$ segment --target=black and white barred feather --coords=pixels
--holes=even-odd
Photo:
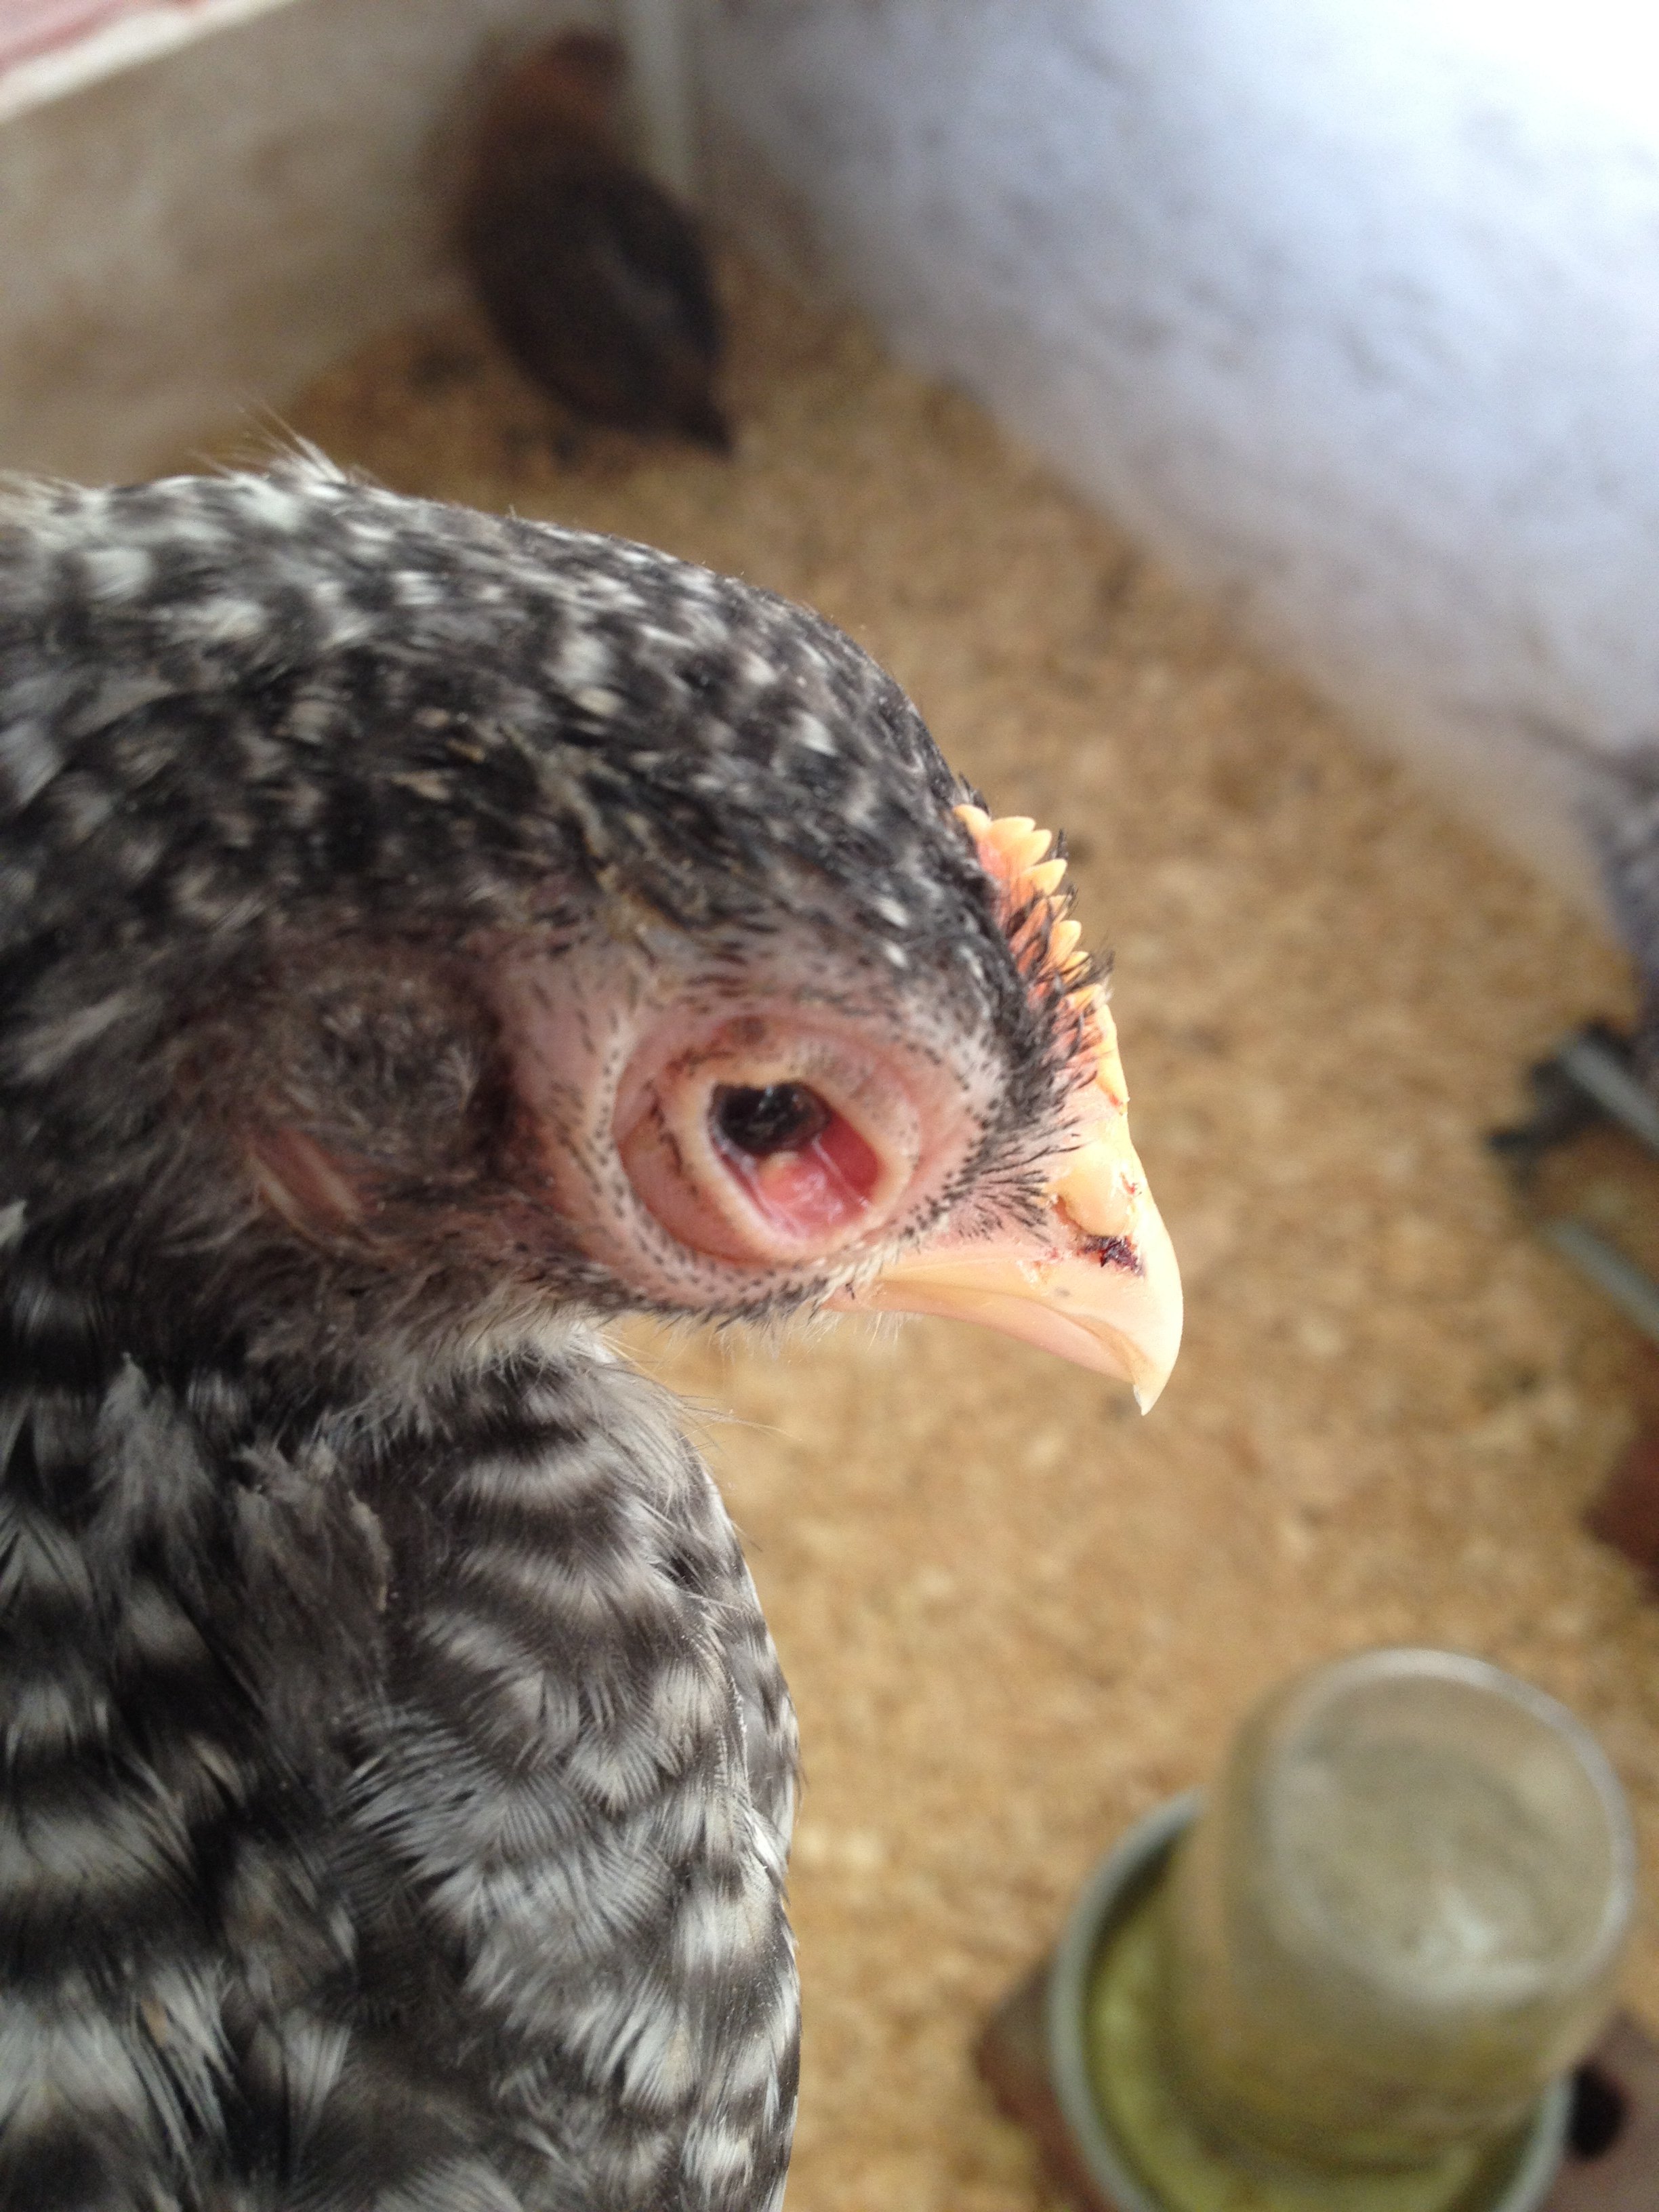
[[[744,1564],[711,1483],[657,1395],[576,1328],[560,1343],[478,1362],[368,1435],[327,1417],[285,1432],[239,1376],[205,1371],[179,1390],[124,1359],[101,1378],[6,1390],[0,1565],[7,1785],[0,1815],[0,2201],[9,2205],[507,2212],[507,2207],[766,2206],[781,2192],[793,2100],[797,2007],[782,1890],[794,1771],[793,1721]],[[63,1314],[57,1355],[69,1366],[94,1354]]]
[[[797,1999],[783,1890],[796,1759],[793,1714],[733,1532],[669,1404],[610,1354],[592,1316],[647,1303],[544,1218],[532,1237],[492,1181],[514,1128],[497,1036],[452,951],[462,940],[532,930],[550,945],[690,933],[730,949],[803,929],[890,995],[924,990],[1006,1039],[1005,1138],[1053,1100],[1051,1042],[951,804],[960,793],[896,686],[830,627],[773,598],[636,546],[394,498],[302,461],[258,476],[95,492],[19,486],[0,502],[0,2208],[44,2212],[761,2212],[781,2195],[794,2100]],[[272,1087],[350,1130],[383,1194],[357,1243],[325,1249],[258,1201],[236,1142]]]

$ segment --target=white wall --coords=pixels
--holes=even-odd
[[[1570,792],[1583,757],[1659,736],[1659,18],[1632,0],[703,0],[701,61],[719,214],[753,240],[863,301],[906,355],[971,388],[1191,580],[1233,603],[1248,625],[1562,881],[1589,884]]]
[[[0,465],[97,480],[140,476],[202,434],[264,404],[280,405],[308,376],[373,330],[446,295],[457,282],[444,252],[444,228],[470,90],[495,58],[568,21],[610,21],[606,0],[293,0],[239,9],[210,0],[198,10],[208,33],[83,83],[52,60],[41,96],[0,121]]]

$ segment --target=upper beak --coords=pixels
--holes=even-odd
[[[875,1277],[837,1295],[832,1303],[848,1310],[945,1316],[981,1323],[1130,1383],[1142,1412],[1152,1409],[1171,1371],[1182,1339],[1182,1297],[1176,1256],[1129,1138],[1124,1094],[1110,1018],[1103,997],[1097,1006],[1099,1071],[1087,1104],[1096,1118],[1079,1128],[1076,1143],[1056,1159],[1048,1188],[1043,1223],[990,1237],[950,1237],[892,1261]]]

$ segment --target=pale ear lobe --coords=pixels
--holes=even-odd
[[[305,1236],[328,1237],[360,1224],[368,1210],[368,1201],[339,1163],[302,1131],[291,1127],[259,1132],[248,1139],[247,1157],[260,1199],[292,1228]]]

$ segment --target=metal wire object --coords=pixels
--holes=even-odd
[[[1543,1192],[1543,1164],[1555,1150],[1600,1124],[1613,1127],[1635,1142],[1650,1159],[1659,1163],[1659,1102],[1635,1073],[1630,1042],[1609,1025],[1595,1022],[1577,1032],[1528,1072],[1534,1109],[1528,1121],[1489,1133],[1488,1147],[1506,1169],[1525,1216],[1536,1234],[1585,1277],[1647,1338],[1659,1343],[1659,1282],[1580,1211],[1553,1211]]]

